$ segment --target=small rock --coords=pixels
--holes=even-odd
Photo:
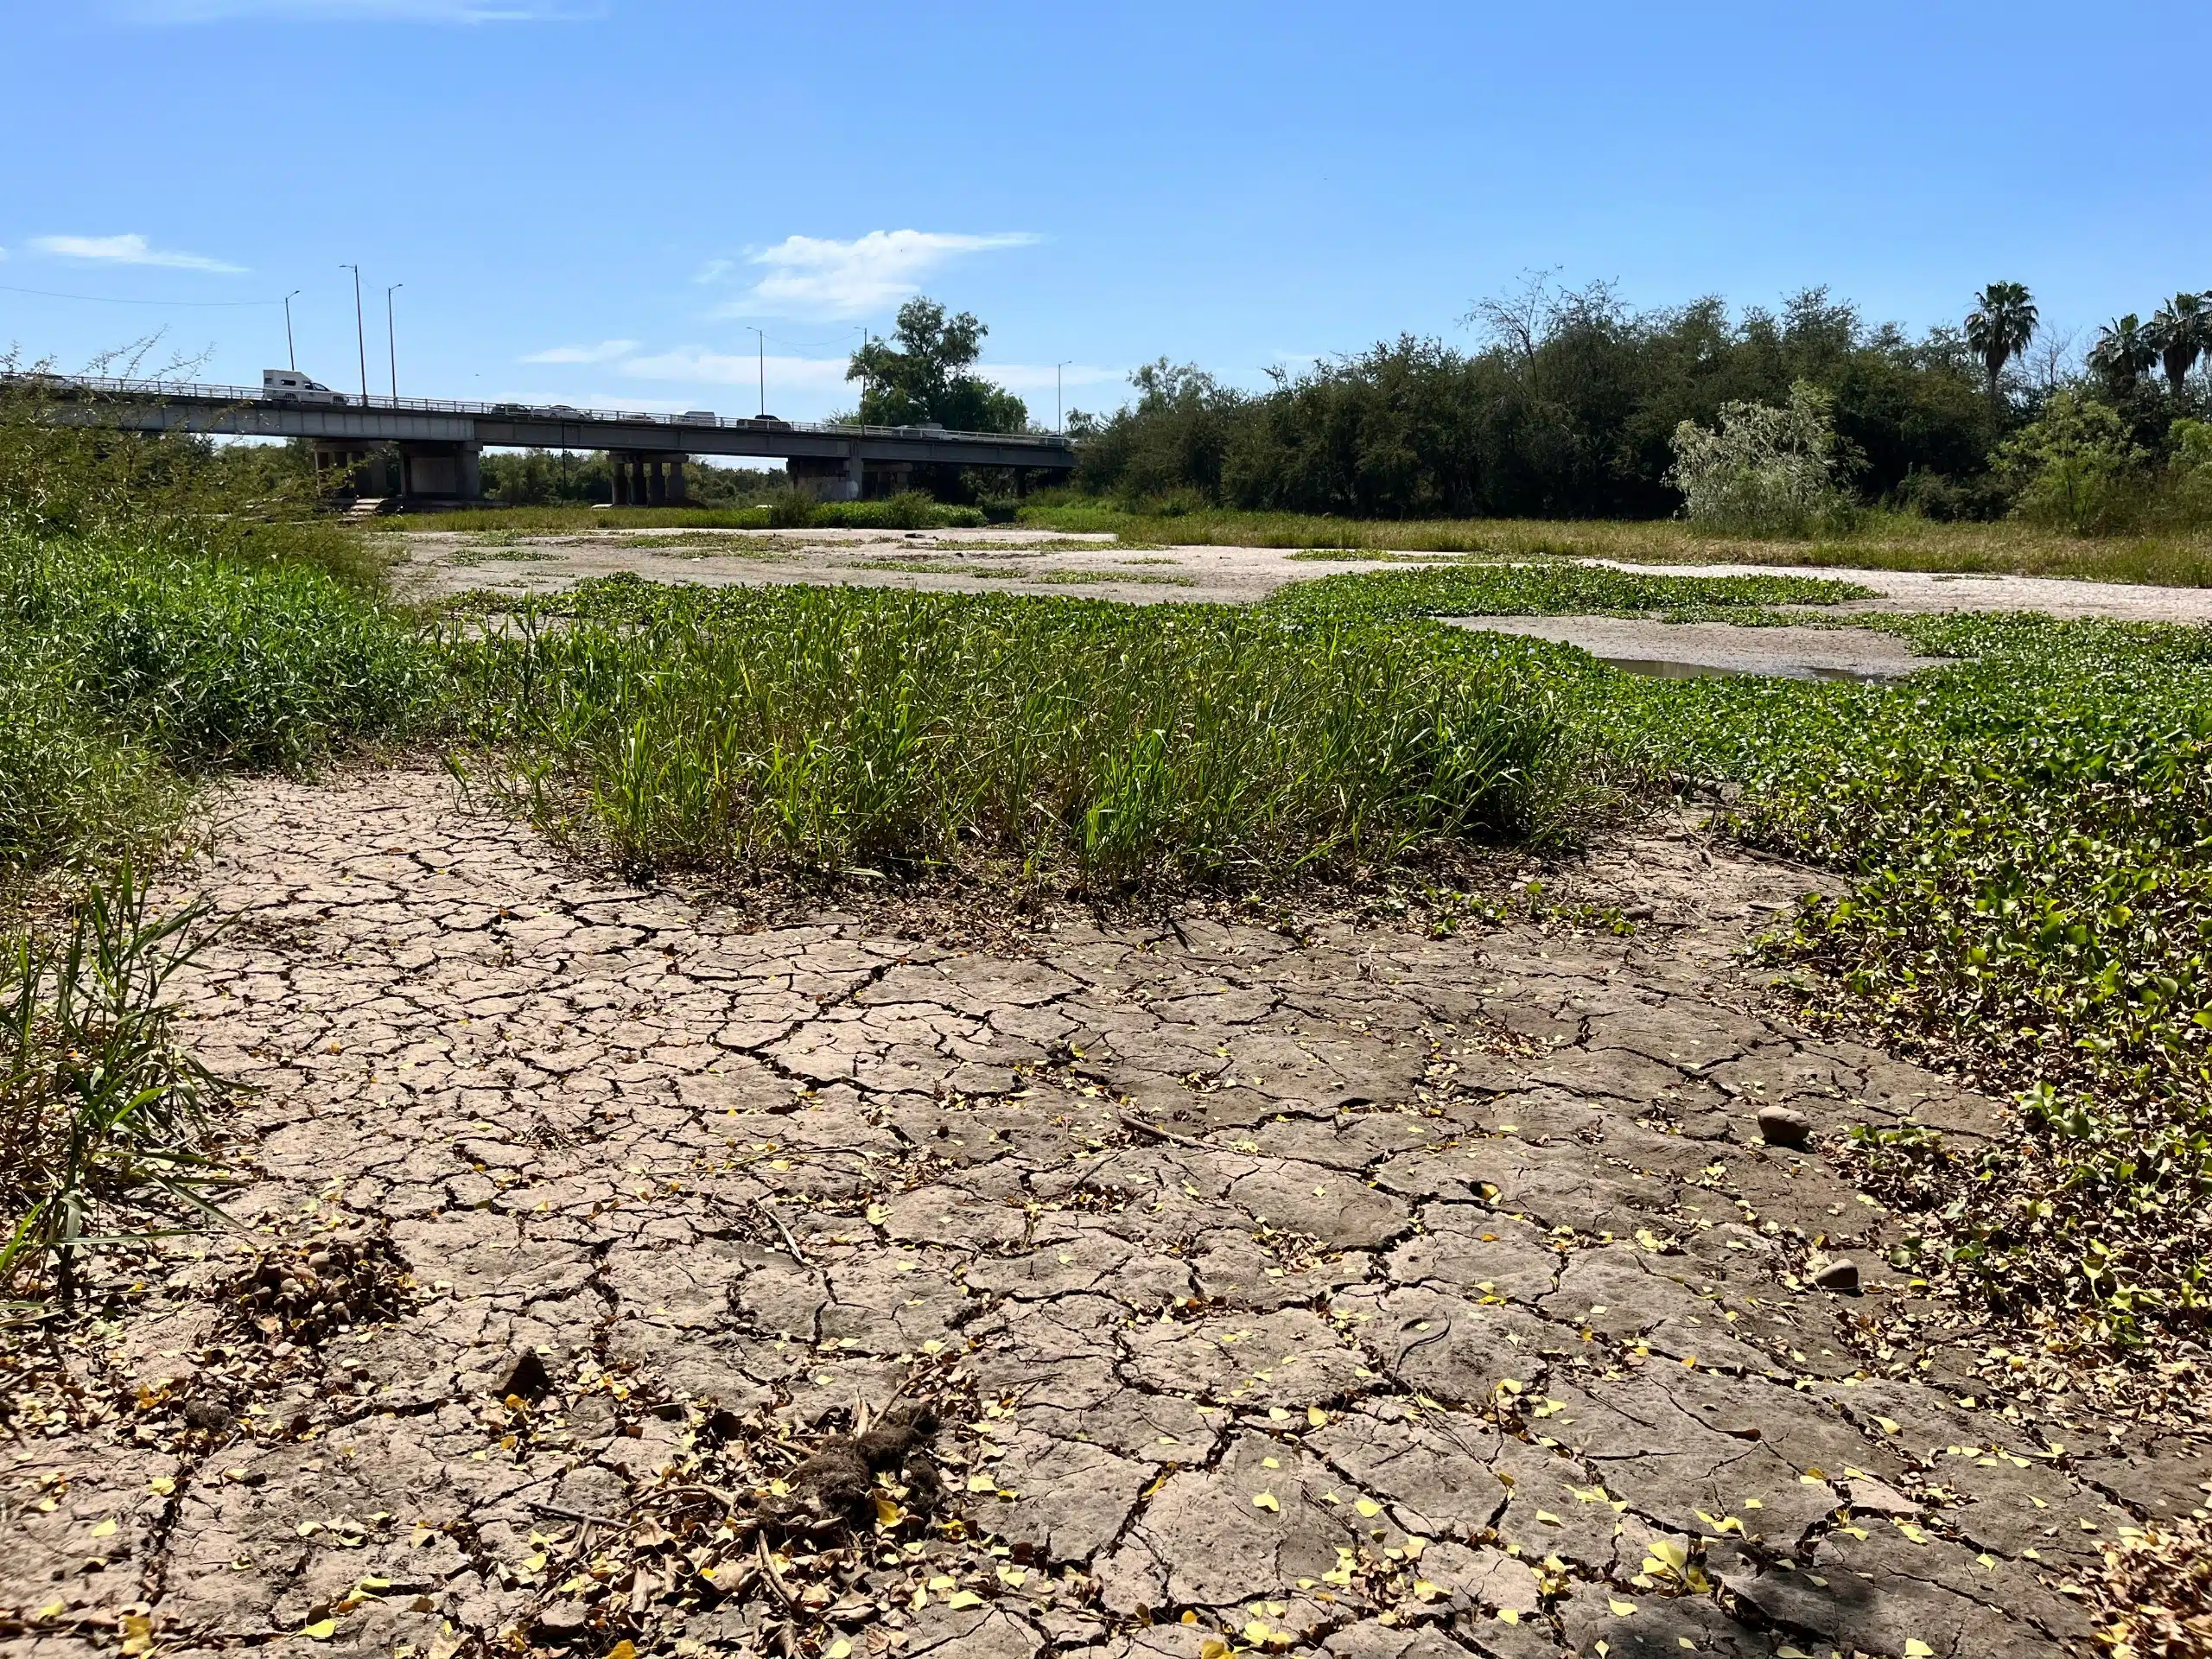
[[[1850,1478],[1849,1502],[1853,1512],[1872,1514],[1889,1517],[1913,1516],[1921,1513],[1923,1505],[1883,1481],[1870,1477],[1859,1476]]]
[[[1838,1258],[1824,1264],[1812,1273],[1809,1281],[1818,1288],[1840,1294],[1856,1293],[1859,1287],[1859,1274],[1857,1265],[1848,1259]]]
[[[1777,1105],[1770,1105],[1761,1109],[1757,1115],[1757,1122],[1762,1139],[1769,1145],[1802,1148],[1809,1144],[1813,1131],[1812,1122],[1807,1116],[1791,1108]]]
[[[564,1598],[552,1603],[539,1614],[537,1623],[540,1632],[557,1642],[579,1634],[587,1629],[589,1620],[589,1609],[575,1598]]]

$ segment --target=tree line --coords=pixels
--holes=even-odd
[[[1185,504],[1367,517],[1659,517],[1676,512],[1685,499],[1674,474],[1684,423],[1711,429],[1732,409],[1790,410],[1798,387],[1814,388],[1835,437],[1836,485],[1852,499],[1951,518],[2000,516],[2020,500],[2026,474],[2018,443],[2059,400],[2068,419],[2094,403],[2101,432],[2108,416],[2126,467],[2152,470],[2173,457],[2208,409],[2200,364],[2212,363],[2212,296],[2177,295],[2145,322],[2131,315],[2102,330],[2082,372],[2070,372],[2058,346],[2031,354],[2042,334],[2033,296],[2018,283],[1990,283],[1962,321],[1913,336],[1896,324],[1872,324],[1821,288],[1736,315],[1715,296],[1664,309],[1636,310],[1604,283],[1567,290],[1540,279],[1473,310],[1482,342],[1471,351],[1409,334],[1245,392],[1196,366],[1159,360],[1134,374],[1135,401],[1110,416],[1071,416],[1084,448],[1075,486],[1085,493],[1157,506]]]

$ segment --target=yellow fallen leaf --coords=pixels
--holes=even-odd
[[[839,1636],[824,1651],[823,1659],[849,1659],[853,1650],[850,1639]]]
[[[114,1517],[111,1516],[94,1526],[91,1530],[91,1536],[97,1538],[110,1536],[118,1532],[118,1522]]]
[[[1280,1512],[1280,1503],[1272,1493],[1268,1491],[1262,1491],[1252,1497],[1253,1507],[1273,1512]]]
[[[149,1481],[148,1490],[151,1495],[164,1497],[174,1494],[176,1482],[170,1477],[158,1477]]]
[[[1328,1425],[1330,1419],[1326,1411],[1317,1406],[1308,1407],[1306,1414],[1309,1426],[1314,1427],[1324,1427]]]
[[[903,1517],[901,1510],[896,1503],[887,1497],[878,1496],[874,1498],[874,1508],[877,1520],[880,1524],[886,1527],[896,1526]]]
[[[325,1618],[303,1627],[299,1634],[312,1639],[325,1640],[334,1636],[336,1627],[336,1620],[333,1618]]]
[[[969,1590],[957,1590],[948,1598],[948,1607],[954,1611],[962,1611],[978,1607],[983,1605],[983,1599],[975,1592]]]
[[[1923,1642],[1916,1638],[1907,1639],[1904,1650],[1905,1659],[1933,1659],[1935,1650]]]
[[[1611,1611],[1616,1617],[1630,1617],[1637,1611],[1634,1602],[1618,1597],[1610,1597],[1607,1603]]]
[[[1227,1659],[1230,1650],[1228,1645],[1219,1638],[1209,1637],[1202,1642],[1199,1650],[1199,1659]]]
[[[607,1659],[636,1659],[636,1649],[633,1643],[626,1638],[618,1642],[609,1652]]]
[[[1535,1517],[1538,1522],[1556,1526],[1564,1525],[1560,1516],[1547,1510],[1538,1510]]]

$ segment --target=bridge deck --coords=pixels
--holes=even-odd
[[[448,442],[506,447],[627,451],[677,454],[806,458],[1067,470],[1076,462],[1072,444],[1061,435],[979,433],[925,428],[852,425],[635,411],[584,410],[563,406],[344,395],[342,403],[273,403],[256,389],[87,377],[9,375],[0,382],[38,389],[104,423],[139,430],[180,430],[222,435],[386,442]]]

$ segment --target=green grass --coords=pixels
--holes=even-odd
[[[1091,585],[1105,583],[1186,587],[1198,585],[1193,578],[1144,573],[1082,568],[1072,569],[938,561],[922,558],[888,558],[853,562],[849,569],[1064,586]]]
[[[1601,566],[1540,563],[1467,564],[1368,574],[1344,574],[1291,585],[1275,593],[1268,608],[1287,615],[1371,623],[1401,623],[1432,617],[1525,614],[1662,614],[1675,618],[1763,622],[1773,620],[1770,607],[1783,605],[1828,605],[1871,596],[1869,588],[1830,579],[1765,574],[1714,576],[1662,576],[1628,572]]]
[[[1994,524],[1942,524],[1904,514],[1868,512],[1849,537],[1811,540],[1714,536],[1675,521],[1357,520],[1293,514],[1207,511],[1167,515],[1127,512],[1104,504],[1069,503],[1022,507],[1018,522],[1037,530],[1116,534],[1124,541],[1163,545],[1230,545],[1297,550],[1294,556],[1317,558],[1351,555],[1376,559],[1424,553],[1502,557],[1567,556],[1662,563],[1735,563],[1963,574],[2012,574],[2196,587],[2212,586],[2212,533],[2196,531],[2090,540],[2008,521]]]
[[[842,588],[679,589],[616,581],[588,585],[561,601],[563,626],[541,626],[550,607],[521,607],[508,633],[454,641],[473,730],[548,821],[562,818],[633,867],[685,861],[746,870],[912,869],[989,859],[1052,880],[1274,880],[1296,871],[1407,857],[1457,842],[1523,839],[1555,828],[1572,794],[1549,707],[1521,686],[1401,652],[1370,629],[1331,636],[1249,610]]]
[[[41,1285],[50,1269],[56,1299],[66,1307],[74,1301],[79,1260],[102,1231],[130,1217],[153,1226],[211,1211],[206,1194],[218,1175],[200,1149],[212,1109],[230,1091],[203,1066],[180,1051],[168,983],[206,943],[204,904],[156,912],[142,880],[126,861],[87,884],[53,938],[21,929],[0,939],[0,1212],[10,1224],[0,1249],[0,1286]]]

